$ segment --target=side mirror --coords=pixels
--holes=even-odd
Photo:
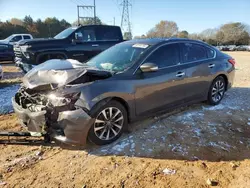
[[[75,35],[75,40],[78,41],[82,41],[83,39],[83,34],[80,32],[76,32]]]
[[[152,63],[145,63],[141,65],[140,68],[142,72],[154,72],[158,70],[158,66],[156,64]]]

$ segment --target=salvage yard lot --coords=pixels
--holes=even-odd
[[[218,182],[217,187],[249,187],[250,183],[250,62],[250,52],[229,52],[237,61],[235,82],[233,88],[228,91],[220,105],[216,106],[209,106],[204,103],[197,104],[170,112],[156,117],[133,123],[130,127],[130,133],[126,133],[117,142],[102,147],[92,146],[88,149],[67,147],[63,149],[58,145],[28,145],[0,145],[0,186],[8,187],[122,187],[209,187],[206,180],[209,178]],[[0,130],[22,130],[14,114],[0,116]],[[166,174],[162,172],[166,168],[175,170],[174,175]],[[10,73],[14,68],[5,67]]]

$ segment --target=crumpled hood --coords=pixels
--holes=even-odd
[[[24,86],[31,89],[41,85],[54,84],[58,87],[60,87],[69,83],[73,81],[81,76],[87,72],[86,67],[81,63],[75,60],[69,59],[65,60],[53,59],[45,62],[37,66],[30,71],[24,76],[23,81]]]

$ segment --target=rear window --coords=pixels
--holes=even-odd
[[[197,44],[189,43],[183,43],[181,44],[182,48],[183,60],[184,63],[189,62],[197,61],[207,59],[207,52],[206,48],[201,45]]]
[[[205,48],[207,49],[207,54],[208,58],[214,58],[215,54],[215,50],[209,48]]]
[[[24,39],[31,39],[31,37],[27,35],[26,35],[22,37],[24,37]]]
[[[120,40],[121,38],[121,33],[119,28],[117,27],[97,27],[96,30],[96,39],[99,40]]]

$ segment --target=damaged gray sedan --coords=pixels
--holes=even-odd
[[[234,77],[234,67],[235,61],[229,56],[202,42],[185,39],[147,39],[127,41],[116,45],[103,52],[84,64],[74,60],[50,60],[34,68],[24,76],[23,84],[12,100],[14,109],[22,123],[33,134],[39,133],[48,138],[74,145],[80,144],[85,146],[87,139],[98,145],[108,144],[118,139],[127,127],[128,123],[136,118],[148,116],[159,111],[204,100],[213,105],[219,104],[223,97],[226,90],[231,87]]]

